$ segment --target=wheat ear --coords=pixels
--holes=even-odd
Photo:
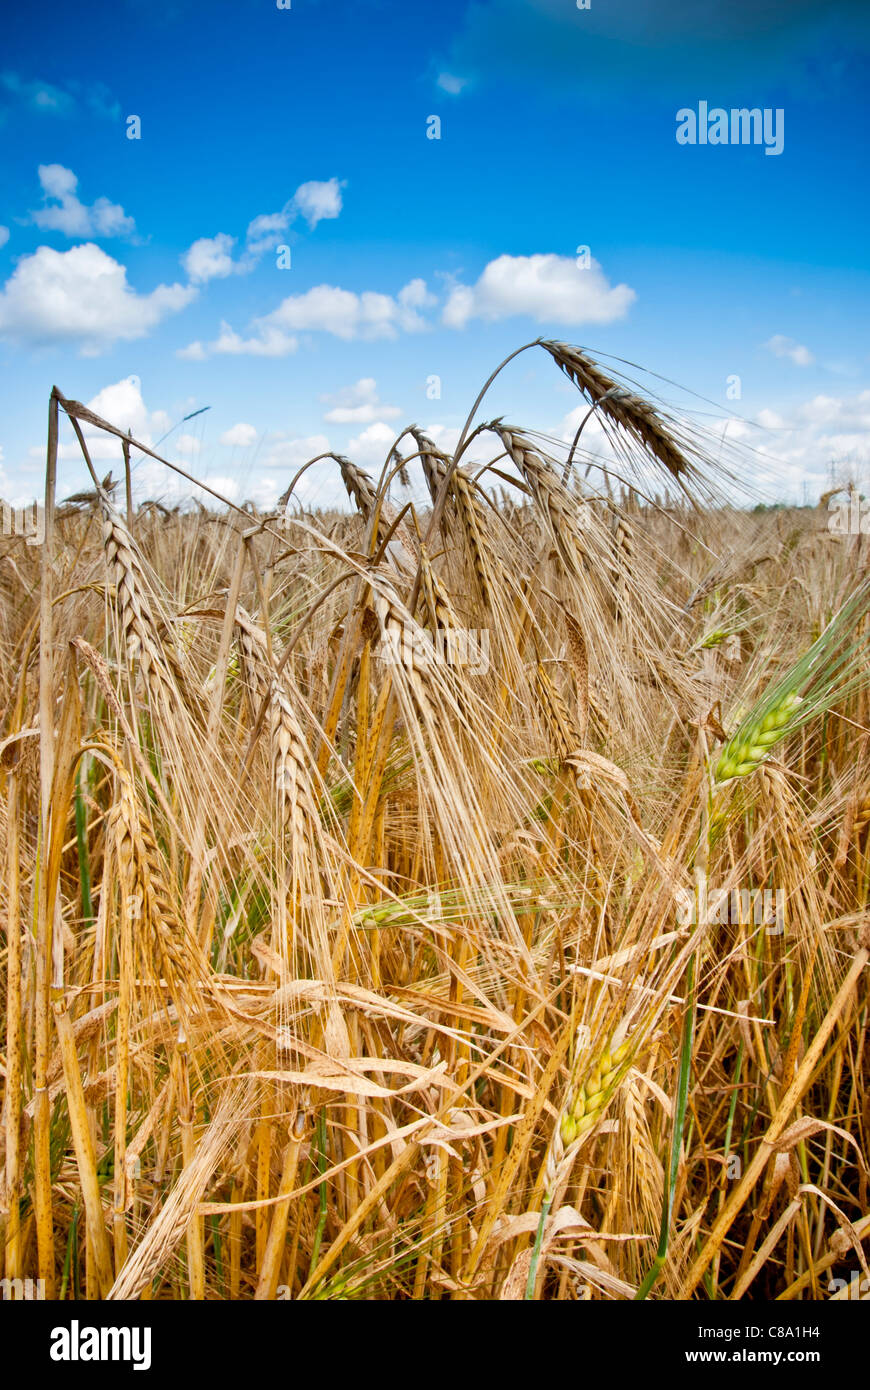
[[[695,471],[663,419],[649,402],[621,386],[604,372],[592,359],[578,348],[557,341],[542,341],[541,345],[605,418],[627,434],[665,467],[671,476],[678,479]]]

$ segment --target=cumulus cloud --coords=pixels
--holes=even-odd
[[[419,310],[432,306],[436,302],[421,279],[414,279],[395,296],[369,291],[358,293],[325,284],[316,286],[301,294],[289,296],[271,313],[253,320],[248,337],[241,336],[228,322],[222,322],[219,338],[207,344],[198,339],[176,354],[193,361],[212,355],[248,355],[279,358],[297,350],[299,332],[325,332],[344,340],[394,338],[401,332],[416,332],[428,327]]]
[[[249,338],[242,337],[227,322],[222,321],[218,338],[207,344],[198,339],[179,351],[175,355],[188,360],[204,360],[211,355],[247,355],[271,358],[278,358],[292,354],[298,348],[298,340],[275,326],[263,322],[256,329],[255,335]]]
[[[449,72],[445,71],[440,73],[437,79],[437,85],[448,94],[459,95],[468,84],[469,78],[461,77]]]
[[[576,325],[584,323],[607,323],[624,316],[636,297],[635,291],[625,284],[611,286],[597,261],[591,258],[587,267],[579,266],[574,259],[553,254],[536,254],[529,256],[513,256],[505,254],[488,263],[474,286],[454,285],[443,311],[442,320],[447,327],[462,328],[473,318],[495,321],[517,315],[528,316],[541,323]]]
[[[108,422],[131,434],[140,442],[149,446],[169,430],[171,422],[165,410],[150,411],[143,398],[139,378],[131,376],[105,386],[86,403],[89,409]],[[83,431],[89,454],[95,463],[118,465],[119,470],[124,466],[120,440],[92,426],[84,424]],[[60,459],[81,462],[81,448],[76,440],[70,439],[59,444]],[[80,485],[74,477],[65,476],[60,495],[67,495],[78,490]],[[30,450],[33,457],[44,459],[45,449],[43,445]]]
[[[227,446],[247,448],[252,446],[257,441],[257,430],[251,425],[243,422],[239,422],[223,433],[220,437],[220,443]]]
[[[728,440],[748,445],[753,451],[753,480],[783,498],[800,501],[805,483],[811,503],[829,486],[832,467],[838,481],[866,479],[870,460],[870,388],[852,395],[840,397],[818,394],[804,401],[777,409],[765,408],[758,412],[754,423],[742,420],[720,422],[718,433],[726,432]]]
[[[131,433],[143,443],[150,444],[152,436],[165,433],[170,427],[169,416],[163,411],[150,411],[146,406],[143,398],[139,379],[131,375],[105,387],[87,403],[90,410],[109,422]]]
[[[265,323],[259,328],[256,336],[246,339],[237,334],[227,323],[223,321],[218,339],[209,346],[209,351],[221,355],[249,355],[269,357],[283,357],[296,351],[298,342],[295,338],[281,331],[279,327]]]
[[[0,249],[8,242],[10,234],[9,229],[5,226],[0,225]]]
[[[223,278],[233,273],[237,268],[231,253],[236,239],[226,234],[220,233],[211,238],[201,238],[193,242],[188,250],[181,258],[182,265],[191,280],[196,283],[202,283],[214,278]]]
[[[204,361],[208,355],[205,345],[200,340],[196,340],[184,347],[176,350],[176,356],[184,360],[197,361]]]
[[[271,468],[297,467],[319,454],[330,451],[330,444],[327,436],[320,434],[304,437],[289,437],[277,434],[271,437],[263,466]]]
[[[764,408],[758,412],[757,421],[764,429],[771,430],[783,429],[787,428],[787,421],[781,413],[769,408]],[[744,422],[733,422],[741,424]]]
[[[7,71],[0,75],[0,86],[7,98],[13,99],[32,110],[62,116],[72,114],[76,107],[76,101],[70,93],[51,83],[25,79],[16,73]]]
[[[176,438],[172,451],[182,456],[193,457],[198,455],[201,449],[201,440],[191,434],[184,433]]]
[[[134,220],[125,214],[122,206],[111,203],[106,197],[100,197],[90,206],[83,204],[77,196],[78,179],[73,171],[60,164],[38,166],[39,178],[46,206],[30,213],[30,220],[41,229],[59,231],[70,237],[117,237],[131,235],[135,229]]]
[[[805,367],[813,364],[815,360],[809,349],[786,336],[777,333],[762,345],[777,357],[790,359],[797,366]]]
[[[317,435],[301,438],[289,438],[275,434],[266,448],[266,465],[272,472],[262,474],[246,485],[246,495],[262,505],[273,505],[303,465],[329,451],[332,446],[325,435]],[[290,514],[320,509],[348,510],[348,501],[337,464],[331,459],[322,459],[306,470],[296,483],[288,509]]]
[[[362,378],[353,385],[345,388],[334,394],[321,396],[321,401],[331,407],[324,415],[326,422],[342,424],[364,424],[380,419],[391,419],[401,415],[399,408],[382,404],[379,399],[374,378]]]
[[[371,424],[357,436],[351,439],[347,447],[347,454],[357,464],[364,467],[382,467],[396,437],[398,431],[380,420]]]
[[[22,258],[0,292],[0,338],[35,345],[78,341],[83,355],[96,355],[117,340],[131,340],[143,337],[165,317],[184,308],[196,295],[195,287],[162,284],[148,294],[137,293],[127,282],[126,268],[93,243],[88,242],[61,253],[42,245],[31,255]]]
[[[27,79],[12,71],[5,71],[0,76],[0,91],[8,101],[15,102],[34,112],[62,117],[72,116],[83,111],[103,119],[119,120],[121,112],[118,102],[112,98],[108,88],[101,82],[82,83],[76,80],[67,81],[62,86],[36,79]]]
[[[322,331],[343,339],[395,337],[400,329],[407,332],[419,331],[427,325],[418,310],[434,303],[434,297],[427,293],[424,281],[417,279],[405,286],[396,297],[372,291],[358,293],[325,284],[314,287],[300,295],[289,296],[270,314],[256,321],[259,329],[270,328],[298,331]]]
[[[258,215],[248,225],[244,248],[238,257],[232,255],[237,239],[225,233],[197,239],[181,257],[181,263],[193,282],[201,283],[235,274],[246,274],[254,269],[264,254],[280,245],[294,220],[301,215],[312,229],[322,220],[334,218],[340,214],[342,207],[341,189],[345,184],[334,178],[327,181],[310,181],[300,185],[291,199],[276,213]],[[196,356],[191,350],[185,349],[181,355]]]
[[[289,227],[289,216],[283,212],[272,214],[261,214],[254,218],[248,226],[246,237],[247,247],[253,257],[259,257],[267,251],[275,248],[281,241],[283,235]]]
[[[345,184],[333,178],[327,181],[308,181],[298,187],[292,201],[292,212],[302,215],[312,229],[321,220],[337,218],[342,210],[342,202],[341,189]]]
[[[265,474],[247,489],[247,495],[268,504],[274,503],[303,465],[329,451],[333,447],[325,436],[319,435],[300,439],[283,439],[277,441],[270,455],[271,474]],[[347,493],[342,483],[339,468],[333,458],[322,458],[307,469],[296,482],[287,510],[290,515],[321,509],[347,511],[349,506]]]
[[[279,245],[284,235],[298,216],[303,216],[312,230],[319,221],[338,217],[343,207],[341,190],[346,184],[336,178],[325,181],[309,181],[300,185],[292,197],[279,212],[259,215],[252,220],[247,231],[247,247],[252,256],[259,256]]]
[[[159,441],[171,430],[172,422],[165,409],[150,409],[143,397],[141,381],[134,375],[109,384],[87,401],[88,408],[106,421],[131,434],[136,442],[159,450],[166,458],[195,459],[202,453],[202,441],[194,435],[183,433],[164,444]],[[155,498],[167,505],[188,502],[193,495],[208,503],[208,497],[189,481],[148,456],[138,452],[134,446],[131,454],[134,499]],[[102,474],[111,471],[116,481],[123,479],[124,464],[120,439],[83,422],[82,428],[89,455]],[[59,488],[59,500],[92,485],[85,474],[80,447],[70,428],[62,420],[59,458],[80,467],[64,468]],[[238,496],[239,481],[229,476],[205,475],[210,487],[232,500]],[[29,456],[44,463],[45,448],[44,444],[31,448]],[[197,402],[190,399],[187,406],[192,410]],[[115,500],[122,501],[123,487]]]
[[[589,403],[585,399],[565,415],[558,433],[564,443],[572,443],[581,424],[583,428],[578,447],[586,454],[612,457],[613,453],[610,437],[602,425],[597,411],[590,414]]]

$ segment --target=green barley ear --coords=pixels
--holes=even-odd
[[[716,767],[715,779],[719,784],[735,777],[750,775],[767,756],[773,746],[799,725],[802,700],[796,688],[785,693],[779,701],[765,712],[755,709],[748,720],[744,720],[725,746]]]
[[[870,581],[865,581],[835,616],[809,649],[778,682],[771,686],[743,718],[723,748],[715,768],[714,779],[717,784],[750,774],[763,763],[774,746],[806,723],[818,713],[866,685],[870,679],[870,631],[857,631],[870,606]]]
[[[560,1132],[563,1143],[568,1145],[592,1128],[600,1118],[606,1103],[610,1100],[624,1073],[624,1065],[631,1049],[629,1041],[624,1041],[617,1046],[610,1044],[592,1064],[582,1084],[576,1087],[565,1103],[560,1120]]]

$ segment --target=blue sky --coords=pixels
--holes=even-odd
[[[308,456],[332,447],[377,471],[401,426],[419,422],[449,447],[488,372],[512,349],[539,335],[566,339],[657,372],[662,396],[713,421],[737,412],[728,437],[759,451],[752,477],[768,496],[815,499],[831,468],[865,477],[870,453],[870,360],[866,253],[870,12],[863,3],[629,0],[482,0],[415,7],[392,0],[293,0],[289,11],[268,0],[48,4],[8,17],[0,73],[0,139],[4,173],[0,203],[0,491],[10,501],[33,497],[41,488],[47,396],[53,383],[153,444],[165,434],[167,455],[236,499],[273,500]],[[500,379],[485,412],[558,436],[573,434],[579,400],[542,352],[524,355]],[[679,144],[677,112],[712,108],[781,111],[782,152],[768,154],[764,144]],[[173,478],[140,458],[136,478],[140,496],[172,496]],[[61,464],[61,494],[81,487],[84,476],[67,439]],[[331,500],[335,471],[325,467],[307,479],[308,500]],[[141,119],[141,139],[127,138],[132,115]],[[111,466],[114,444],[95,450]],[[437,115],[441,139],[426,138]]]

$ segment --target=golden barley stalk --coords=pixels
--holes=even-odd
[[[695,471],[670,429],[661,416],[648,401],[621,386],[610,377],[586,354],[576,347],[555,341],[543,341],[541,345],[574,383],[596,406],[603,416],[631,437],[663,465],[673,478],[680,478]]]
[[[187,929],[175,909],[170,891],[163,877],[162,858],[146,819],[141,816],[132,780],[118,760],[116,767],[120,785],[119,795],[110,815],[110,826],[114,835],[121,885],[126,898],[126,909],[132,913],[134,942],[140,954],[147,955],[152,939],[143,939],[142,931],[150,932],[160,958],[164,974],[176,1007],[198,1009],[202,1006],[202,990],[207,987],[207,970],[193,931]]]
[[[100,499],[103,516],[103,534],[105,551],[110,577],[114,584],[116,602],[126,657],[131,662],[139,660],[150,690],[159,698],[164,698],[174,705],[180,704],[176,684],[180,670],[173,646],[159,638],[157,624],[147,593],[147,585],[136,545],[126,525],[114,507],[108,495],[100,489]]]
[[[368,473],[354,464],[351,460],[342,455],[333,455],[339,464],[342,480],[349,497],[354,501],[364,519],[369,520],[377,505],[377,493],[373,482]]]
[[[421,541],[420,546],[421,585],[421,609],[422,621],[433,633],[456,629],[459,625],[448,591],[433,568],[425,546]]]
[[[853,835],[857,841],[865,832],[870,821],[870,791],[867,791],[859,802],[855,812],[852,828]]]
[[[236,624],[240,650],[245,672],[253,693],[259,702],[268,693],[274,786],[278,800],[280,821],[286,829],[292,829],[295,844],[301,849],[311,845],[319,819],[316,802],[307,768],[304,735],[282,682],[275,674],[269,659],[266,636],[240,605],[236,607]]]
[[[536,504],[545,521],[559,556],[569,573],[581,576],[588,559],[589,551],[582,538],[594,523],[591,509],[585,503],[581,506],[562,484],[555,470],[519,431],[507,429],[496,422],[492,427],[530,488]]]
[[[563,699],[551,680],[543,664],[539,662],[536,667],[535,682],[535,691],[553,748],[561,762],[565,763],[583,747],[583,740],[580,730]]]
[[[503,568],[490,538],[487,519],[471,478],[460,466],[451,470],[448,496],[453,502],[456,517],[464,537],[482,598],[489,607],[493,606],[495,590],[504,583]],[[438,497],[450,467],[450,459],[440,452],[428,437],[415,427],[409,430],[418,446],[425,475],[433,501]]]

